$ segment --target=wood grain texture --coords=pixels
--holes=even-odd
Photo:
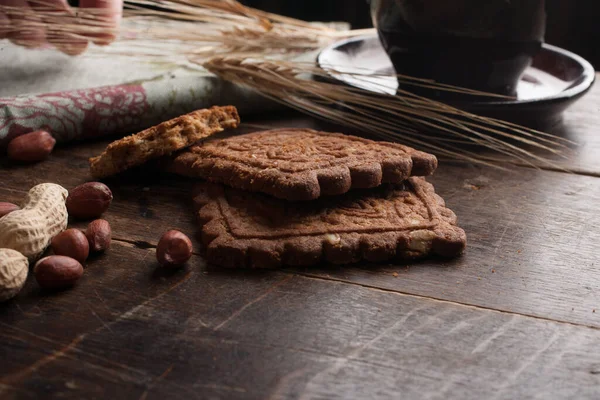
[[[600,234],[600,210],[596,209],[600,193],[597,178],[577,175],[524,169],[510,174],[488,169],[455,166],[451,168],[441,168],[432,179],[437,191],[458,216],[459,224],[467,233],[468,244],[466,253],[462,258],[449,262],[430,261],[406,266],[374,266],[364,265],[348,268],[326,268],[319,270],[304,270],[303,273],[407,293],[585,325],[600,327],[600,257],[596,250]]]
[[[0,393],[29,380],[30,384],[35,384],[38,372],[47,368],[60,383],[51,384],[55,390],[69,389],[69,382],[77,379],[77,371],[72,376],[66,371],[56,372],[55,363],[72,363],[77,370],[90,371],[99,378],[98,385],[103,380],[125,383],[143,379],[147,374],[144,370],[130,366],[117,357],[102,351],[96,354],[88,354],[81,344],[104,331],[111,336],[110,343],[122,335],[112,327],[135,316],[140,321],[144,319],[149,323],[137,332],[145,336],[147,331],[158,327],[155,322],[178,325],[184,322],[170,318],[180,309],[194,309],[199,318],[184,325],[189,333],[208,324],[217,325],[256,298],[257,293],[266,292],[289,277],[279,274],[236,274],[237,278],[216,273],[214,279],[206,280],[203,260],[196,256],[181,270],[169,271],[158,267],[153,250],[145,250],[117,241],[106,254],[87,262],[84,276],[74,289],[56,293],[41,291],[31,275],[26,286],[15,301],[0,305],[0,335],[2,339],[2,353],[8,355],[8,362],[0,363]],[[136,352],[144,358],[148,347],[118,348],[120,353]],[[186,299],[169,295],[183,285],[190,296]],[[126,390],[119,395],[128,395]]]
[[[441,166],[431,180],[439,193],[459,217],[459,225],[467,231],[468,245],[465,256],[452,262],[429,261],[411,265],[360,265],[340,268],[328,267],[298,271],[309,275],[362,284],[395,291],[591,326],[600,327],[600,259],[595,249],[600,237],[600,211],[598,203],[600,188],[595,177],[521,168],[509,173],[489,168],[447,164]],[[192,238],[200,232],[193,213],[190,181],[179,177],[142,170],[108,181],[116,199],[105,217],[111,223],[114,237],[141,247],[155,246],[163,232],[172,228],[180,229]],[[51,179],[70,189],[88,179],[86,159],[105,144],[99,143],[59,149],[49,162],[34,166],[9,169],[11,181],[0,188],[0,199],[16,203],[25,192],[11,188],[28,187]],[[195,240],[197,254],[201,243]],[[75,223],[74,226],[84,227],[86,223]]]
[[[47,298],[40,311],[26,301],[37,294],[33,284],[14,302],[2,307],[3,321],[1,326],[2,348],[12,357],[1,366],[0,393],[8,398],[37,398],[42,392],[51,398],[102,398],[113,396],[132,398],[322,399],[341,398],[458,398],[594,398],[600,394],[600,354],[588,351],[600,342],[598,330],[403,295],[353,285],[278,273],[224,273],[203,268],[197,256],[186,269],[170,276],[157,277],[147,259],[153,252],[116,244],[113,254],[88,266],[84,280],[75,289]],[[111,294],[110,284],[123,288],[115,279],[125,273],[133,294]],[[58,335],[52,325],[64,324],[67,317],[76,324]],[[132,265],[125,266],[110,259],[126,257]],[[140,293],[156,285],[156,293]],[[89,296],[90,291],[98,291],[98,297]]]
[[[16,300],[0,305],[0,398],[192,398],[321,399],[344,398],[497,398],[598,398],[600,394],[600,359],[596,350],[600,342],[600,273],[596,249],[600,234],[600,186],[596,176],[517,168],[511,173],[468,165],[442,164],[432,180],[467,232],[469,243],[465,256],[449,263],[434,260],[411,265],[365,265],[260,272],[221,270],[207,266],[198,254],[185,269],[169,273],[157,268],[153,249],[163,231],[175,227],[192,236],[199,231],[192,211],[190,181],[144,168],[107,181],[114,194],[114,203],[104,217],[111,223],[115,240],[109,253],[89,261],[83,279],[73,290],[52,294],[41,292],[32,278]],[[47,162],[31,166],[14,166],[0,159],[0,201],[19,202],[32,185],[55,181],[69,189],[90,179],[87,158],[100,152],[106,141],[59,147]],[[282,126],[325,128],[304,118],[260,122],[246,129]],[[590,127],[599,118],[590,112],[585,114]],[[87,223],[74,221],[72,226],[84,227]]]

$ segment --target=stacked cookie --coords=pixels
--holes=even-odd
[[[151,130],[164,132],[151,140],[163,143],[178,143],[160,151],[161,155],[177,151],[168,162],[167,170],[200,180],[195,195],[207,260],[211,263],[228,267],[273,268],[283,266],[309,266],[323,262],[346,264],[362,261],[377,262],[419,258],[429,255],[453,257],[463,252],[466,242],[465,232],[456,225],[456,217],[423,176],[431,175],[437,167],[436,157],[396,143],[378,142],[343,134],[321,132],[305,129],[279,129],[234,136],[223,139],[209,139],[188,148],[190,142],[237,124],[237,114],[229,107],[211,109],[223,113],[216,124],[195,124],[196,128],[187,131],[192,139],[184,140],[180,137],[186,130],[185,116],[167,122],[169,130],[159,125]],[[107,152],[120,146],[116,141],[103,155],[91,160],[93,176],[103,177],[123,169],[122,165],[137,165],[156,155],[121,160],[116,167],[112,167],[115,157],[107,158]],[[168,141],[169,131],[178,131],[178,141]],[[122,140],[132,143],[144,141],[134,136]],[[202,126],[207,126],[203,134],[190,134]],[[150,154],[129,149],[129,154]]]

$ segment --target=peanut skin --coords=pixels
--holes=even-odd
[[[20,209],[20,207],[14,204],[5,202],[0,202],[0,218],[12,212]]]
[[[39,130],[22,135],[15,138],[8,144],[7,151],[8,158],[15,161],[25,162],[29,163],[42,161],[48,157],[54,148],[56,141],[47,131]]]
[[[170,230],[165,232],[159,241],[156,252],[157,259],[160,264],[166,267],[175,267],[180,266],[189,260],[192,254],[192,244],[190,239],[186,235],[179,231],[175,230]]]
[[[72,286],[82,277],[84,270],[82,265],[76,260],[65,256],[55,255],[43,258],[36,263],[34,270],[35,279],[42,288],[47,289],[62,289]]]
[[[98,219],[90,223],[87,228],[85,234],[88,240],[90,249],[93,252],[101,252],[107,250],[110,246],[112,233],[110,225],[107,221],[102,219]]]
[[[89,182],[76,187],[71,190],[67,199],[66,205],[70,216],[82,220],[87,220],[97,218],[105,212],[111,204],[113,197],[111,190],[105,184],[98,182]]]
[[[52,249],[56,255],[61,255],[70,257],[75,259],[79,262],[83,264],[88,257],[89,253],[89,245],[88,240],[84,233],[77,229],[67,229],[56,236],[52,239],[51,244]]]

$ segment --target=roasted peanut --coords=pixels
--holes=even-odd
[[[73,258],[83,264],[88,257],[89,253],[89,244],[86,235],[78,229],[67,229],[54,237],[51,242],[51,248],[56,255],[61,255]]]
[[[47,289],[60,289],[72,286],[82,277],[84,271],[82,265],[76,260],[66,256],[55,255],[43,258],[37,262],[34,268],[34,273],[36,280],[41,287]]]
[[[26,197],[25,204],[21,210],[14,211],[0,219],[0,248],[8,248],[18,251],[32,261],[38,258],[48,246],[54,236],[66,229],[68,220],[67,210],[65,204],[68,193],[66,189],[58,185],[50,183],[46,183],[35,186],[31,189]]]
[[[99,252],[107,250],[110,246],[111,240],[111,234],[112,234],[110,225],[107,221],[102,219],[98,219],[90,223],[87,228],[85,234],[89,243],[90,250],[94,252]]]
[[[89,182],[76,187],[70,191],[67,201],[67,208],[70,215],[76,218],[84,220],[97,218],[105,212],[111,204],[113,197],[111,190],[105,184],[98,182]]]
[[[186,235],[179,231],[175,230],[169,230],[160,238],[156,252],[157,260],[162,266],[173,267],[181,265],[188,261],[192,254],[192,244],[190,239]]]
[[[24,285],[26,281],[28,273],[28,268],[29,264],[27,258],[17,251],[12,249],[1,248],[0,251],[0,302],[8,300],[18,294]]]
[[[55,145],[56,141],[47,131],[39,130],[19,136],[10,141],[7,148],[7,154],[10,160],[25,162],[37,162],[46,159],[52,151]]]
[[[0,218],[12,212],[20,209],[20,207],[14,204],[5,202],[0,202]]]

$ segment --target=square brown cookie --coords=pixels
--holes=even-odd
[[[229,128],[236,128],[240,121],[236,108],[232,106],[225,106],[199,110],[186,114],[111,143],[102,154],[89,160],[91,173],[96,178],[104,178],[124,171],[132,167],[140,165],[152,159],[167,155],[190,146],[199,140]]]
[[[374,189],[354,191],[342,196],[324,198],[309,202],[299,202],[293,203],[257,193],[251,193],[215,184],[205,183],[199,185],[195,199],[202,228],[202,240],[205,247],[207,260],[211,263],[226,267],[271,268],[286,266],[309,266],[324,262],[336,264],[346,264],[360,261],[381,262],[397,259],[413,259],[431,255],[453,257],[461,254],[466,245],[466,233],[456,225],[456,215],[445,206],[443,199],[434,192],[434,187],[422,178],[412,177],[402,185],[385,185]]]
[[[396,143],[379,142],[348,135],[290,128],[258,132],[221,139],[209,139],[177,155],[168,168],[172,172],[192,177],[198,177],[249,191],[266,193],[279,198],[294,201],[314,200],[324,195],[337,195],[345,193],[351,189],[376,187],[384,183],[400,183],[410,176],[424,176],[432,174],[438,165],[436,157]]]

